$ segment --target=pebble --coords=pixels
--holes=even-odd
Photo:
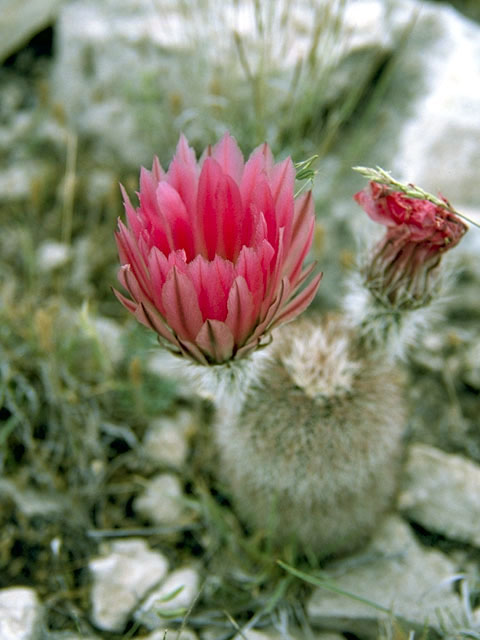
[[[56,14],[61,3],[61,0],[3,0],[1,4],[0,29],[0,62],[17,50],[34,35],[54,21]]]
[[[399,508],[408,519],[420,524],[429,531],[441,534],[453,540],[464,542],[480,547],[480,466],[461,456],[449,454],[438,449],[424,444],[417,444],[410,447],[405,469],[398,503]]]
[[[162,417],[152,421],[145,435],[143,443],[143,448],[146,456],[153,461],[159,464],[180,468],[184,465],[189,451],[189,440],[196,429],[195,419],[192,413],[187,411],[182,411],[173,418]]]
[[[144,541],[140,539],[123,539],[114,542],[109,545],[102,556],[91,561],[89,567],[92,574],[93,584],[91,592],[91,620],[96,627],[105,631],[122,632],[131,613],[136,608],[148,591],[161,581],[166,576],[168,569],[168,561],[161,553],[150,550]]]
[[[325,569],[330,577],[328,581],[336,588],[356,597],[352,597],[319,587],[314,592],[307,606],[307,613],[312,624],[327,629],[353,633],[364,638],[377,638],[382,625],[391,621],[393,615],[407,632],[411,630],[425,632],[426,623],[438,631],[442,623],[440,616],[446,619],[452,618],[461,619],[462,607],[460,599],[453,591],[456,567],[452,561],[439,551],[422,548],[415,538],[409,526],[399,516],[391,516],[385,520],[375,537],[363,552],[349,557]]]
[[[41,245],[38,249],[37,257],[39,269],[43,272],[50,272],[63,266],[71,259],[71,247],[64,243],[48,241]]]
[[[42,615],[42,608],[35,591],[26,587],[11,587],[0,590],[0,636],[1,640],[39,640]]]
[[[176,629],[170,629],[166,628],[164,629],[155,631],[147,636],[141,638],[141,640],[199,640],[197,635],[192,629],[185,628],[180,631]]]
[[[158,629],[162,624],[163,620],[168,618],[178,612],[178,616],[182,617],[191,606],[198,594],[199,590],[199,573],[194,567],[185,567],[176,570],[169,574],[166,579],[159,587],[152,591],[144,602],[135,614],[135,619],[151,630]]]
[[[183,493],[181,483],[177,476],[169,473],[162,473],[149,480],[143,492],[134,500],[134,508],[137,513],[146,519],[158,525],[173,524],[178,524],[184,514],[185,510],[182,501]]]

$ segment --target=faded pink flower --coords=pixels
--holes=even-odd
[[[431,298],[442,254],[457,245],[468,228],[459,217],[445,208],[424,200],[409,197],[384,185],[372,181],[364,190],[357,193],[354,197],[372,219],[387,227],[386,233],[374,250],[372,258],[366,269],[366,281],[371,290],[397,307],[407,307],[423,305]]]
[[[295,173],[291,158],[275,164],[267,143],[258,147],[246,163],[234,139],[227,133],[213,148],[209,146],[198,163],[185,137],[181,136],[173,159],[167,172],[163,171],[156,157],[151,172],[142,168],[140,178],[139,207],[135,209],[122,187],[128,226],[119,221],[116,237],[121,264],[118,279],[130,295],[131,300],[115,290],[119,300],[139,321],[157,332],[166,346],[201,364],[218,364],[243,357],[252,351],[273,328],[296,317],[310,304],[319,285],[321,274],[317,275],[301,292],[300,288],[313,271],[315,264],[302,271],[303,261],[311,245],[314,227],[314,213],[311,192],[293,200]]]
[[[354,198],[364,209],[373,220],[390,228],[401,228],[408,240],[417,243],[422,243],[426,247],[431,248],[433,252],[442,252],[455,246],[467,230],[466,226],[459,217],[445,209],[428,201],[409,197],[384,185],[371,181],[367,188],[355,194]]]

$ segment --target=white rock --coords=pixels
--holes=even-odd
[[[404,120],[391,168],[396,175],[406,181],[412,181],[433,193],[441,192],[461,210],[461,204],[472,205],[480,201],[480,182],[477,177],[480,164],[480,121],[478,117],[480,110],[480,83],[471,80],[480,78],[480,25],[467,19],[450,7],[436,3],[423,2],[421,6],[407,49],[403,52],[400,67],[414,69],[418,75],[415,85],[414,97]]]
[[[145,518],[157,524],[173,524],[178,523],[185,511],[182,501],[183,491],[178,477],[172,474],[164,473],[153,477],[146,486],[144,491],[134,500],[134,508],[136,512]]]
[[[144,640],[198,640],[198,636],[193,630],[186,628],[182,629],[179,634],[179,630],[175,629],[162,628],[162,630],[155,631],[147,636],[141,638]]]
[[[21,479],[17,484],[14,479],[0,478],[0,493],[5,496],[9,496],[16,504],[17,508],[26,516],[29,518],[40,515],[46,516],[52,514],[56,514],[68,508],[68,502],[62,495],[54,494],[49,494],[45,491],[39,491],[32,489],[22,487]]]
[[[9,201],[28,200],[31,196],[33,181],[45,179],[46,174],[44,166],[39,163],[33,162],[29,160],[24,162],[3,167],[0,176],[0,196],[2,200]]]
[[[383,612],[368,604],[338,593],[319,588],[315,590],[307,606],[307,613],[312,623],[323,628],[355,633],[360,636],[378,637],[378,625],[392,619],[390,613],[405,623],[407,629],[423,629],[426,622],[431,626],[438,629],[440,625],[439,612],[447,618],[451,615],[461,619],[462,609],[459,597],[454,593],[452,580],[456,574],[456,567],[448,558],[438,551],[424,549],[416,541],[408,525],[399,518],[392,516],[386,520],[374,539],[363,553],[352,556],[337,564],[329,573],[331,584],[337,588],[384,608],[389,612]]]
[[[95,330],[98,338],[109,359],[114,363],[119,363],[123,356],[122,338],[123,332],[121,327],[112,319],[100,316],[95,316],[92,319]]]
[[[436,448],[422,444],[417,444],[410,447],[402,483],[402,487],[399,499],[399,508],[408,518],[420,524],[429,531],[439,533],[451,539],[469,543],[480,547],[480,466],[475,464],[461,456],[448,454]]]
[[[234,640],[278,640],[280,635],[276,632],[273,632],[273,634],[269,632],[256,630],[254,629],[247,630],[242,630],[242,633],[234,636]]]
[[[129,165],[151,161],[152,149],[171,150],[176,141],[177,131],[182,130],[192,140],[206,142],[205,134],[215,136],[224,129],[225,114],[231,105],[242,112],[239,101],[244,101],[246,114],[251,111],[251,93],[235,42],[234,33],[240,37],[252,70],[262,69],[262,78],[267,77],[269,107],[286,102],[291,94],[292,81],[300,63],[308,58],[315,37],[316,5],[326,4],[324,30],[331,33],[343,21],[339,36],[330,39],[328,46],[319,45],[321,70],[337,69],[339,61],[355,50],[361,51],[356,66],[350,62],[342,70],[340,81],[322,82],[321,92],[335,97],[362,73],[365,52],[390,51],[399,39],[400,31],[381,2],[370,0],[346,3],[337,21],[335,4],[325,0],[314,5],[307,0],[290,3],[259,3],[260,11],[274,37],[269,38],[268,58],[266,62],[264,39],[258,36],[258,19],[248,0],[199,5],[186,11],[177,2],[162,2],[161,11],[156,4],[145,0],[124,0],[97,2],[93,0],[75,0],[63,5],[57,28],[57,56],[52,90],[55,102],[61,103],[77,130],[101,141],[104,152]],[[228,78],[217,72],[219,59],[228,71]],[[167,120],[173,123],[173,127],[161,127],[158,123]],[[307,75],[303,74],[300,81],[307,82]],[[126,78],[125,68],[132,70]],[[315,81],[311,74],[308,83]]]
[[[37,260],[39,269],[44,272],[50,272],[65,265],[69,260],[71,256],[71,248],[68,244],[52,241],[47,241],[38,247]]]
[[[289,629],[284,632],[270,628],[260,630],[252,629],[242,629],[242,634],[235,635],[234,640],[306,640],[305,632],[296,628],[294,629]],[[313,640],[345,640],[344,636],[340,634],[332,632],[321,632],[307,636]]]
[[[471,386],[476,389],[480,389],[480,339],[472,339],[471,345],[466,354],[466,370],[463,375],[464,380]]]
[[[192,604],[198,594],[199,584],[199,575],[197,569],[190,567],[186,567],[173,571],[160,586],[151,592],[148,597],[135,614],[135,619],[150,629],[157,629],[163,625],[163,620],[178,611],[178,616],[183,616],[182,612],[186,612]]]
[[[62,0],[0,0],[0,63],[12,53],[16,51],[34,35],[53,22]]]
[[[42,613],[41,605],[34,590],[26,587],[11,587],[0,590],[0,636],[1,640],[36,640],[40,637]]]
[[[172,418],[167,418],[163,417],[152,421],[145,435],[143,442],[143,448],[146,456],[157,463],[179,468],[183,465],[188,454],[189,444],[190,437],[195,433],[196,427],[195,417],[191,412],[183,411]]]
[[[140,539],[127,539],[113,542],[106,550],[104,555],[91,561],[89,565],[93,580],[91,595],[91,603],[92,609],[91,618],[94,625],[103,630],[115,632],[122,631],[131,613],[148,591],[161,581],[166,575],[168,568],[167,559],[160,553],[149,549],[144,541]]]
[[[90,636],[80,635],[76,633],[64,632],[50,632],[46,640],[99,640],[98,636],[95,636],[89,635]]]

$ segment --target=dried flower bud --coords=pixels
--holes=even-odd
[[[428,303],[432,296],[438,273],[438,267],[443,253],[457,245],[467,228],[464,222],[446,207],[442,207],[429,201],[410,197],[385,185],[370,181],[369,186],[355,195],[355,199],[372,219],[387,227],[385,235],[373,250],[373,254],[365,268],[365,281],[368,288],[386,304],[398,309],[419,307]]]

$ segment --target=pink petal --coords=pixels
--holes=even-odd
[[[169,273],[162,290],[162,301],[164,306],[166,319],[169,325],[179,337],[193,342],[203,323],[202,315],[199,307],[195,289],[191,280],[186,274],[179,272],[178,268],[174,266]]]
[[[290,280],[292,287],[293,287],[291,295],[294,296],[297,291],[313,272],[317,266],[317,262],[313,262],[308,265],[304,271],[300,273],[299,277],[295,280]]]
[[[300,197],[295,203],[295,212],[291,243],[285,263],[283,273],[288,276],[292,282],[296,279],[301,270],[303,262],[311,246],[315,225],[314,211],[312,194],[309,192]]]
[[[193,342],[185,340],[179,340],[179,344],[183,355],[203,365],[210,365],[207,359],[198,346],[193,343]]]
[[[144,259],[134,238],[124,224],[119,219],[118,226],[118,230],[115,234],[115,238],[119,253],[121,263],[125,264],[129,264],[132,270],[135,274],[142,287],[146,291],[148,288],[148,276]]]
[[[270,186],[275,206],[277,222],[278,226],[283,226],[285,229],[285,235],[284,240],[287,246],[290,244],[290,236],[292,223],[294,212],[294,199],[293,199],[295,179],[295,171],[292,160],[289,156],[282,162],[275,165],[272,170],[270,181]]]
[[[243,247],[236,264],[236,273],[244,278],[253,299],[253,304],[258,314],[263,299],[265,295],[267,281],[269,273],[266,269],[262,261],[263,254],[255,249],[248,247]],[[268,252],[267,247],[264,252]],[[266,240],[266,245],[269,246]]]
[[[278,245],[279,226],[277,220],[274,202],[272,196],[269,185],[266,179],[260,179],[255,186],[251,195],[251,205],[255,206],[257,210],[263,214],[266,223],[267,231],[266,237],[269,242],[275,249]]]
[[[166,182],[162,182],[157,187],[156,194],[157,204],[163,218],[166,232],[169,239],[169,244],[172,250],[184,249],[186,253],[188,261],[193,260],[195,253],[193,232],[185,206],[177,191]]]
[[[197,295],[198,303],[204,319],[213,319],[224,321],[227,314],[227,303],[228,293],[234,278],[234,272],[233,265],[223,260],[217,256],[212,262],[207,261],[203,256],[198,256],[189,265],[189,274],[194,285]]]
[[[151,286],[152,298],[155,306],[163,315],[165,312],[162,299],[162,290],[172,265],[163,254],[155,247],[153,247],[148,258],[148,268],[151,280]]]
[[[127,298],[122,294],[114,288],[112,286],[112,290],[115,295],[120,302],[129,312],[134,313],[136,313],[135,312],[137,308],[137,303]]]
[[[219,234],[220,230],[216,202],[216,196],[217,188],[222,176],[222,171],[220,165],[212,158],[208,157],[204,162],[199,179],[197,199],[197,211],[198,229],[196,233],[196,245],[197,253],[199,253],[208,259],[213,260],[219,245]]]
[[[136,318],[144,325],[152,329],[169,342],[173,344],[177,347],[179,347],[179,343],[175,336],[167,326],[162,318],[155,309],[155,308],[148,304],[140,303],[135,313]]]
[[[240,187],[243,202],[248,204],[251,200],[253,191],[259,180],[267,180],[273,165],[273,158],[269,146],[265,143],[257,148],[250,156],[245,165]]]
[[[225,323],[230,329],[236,344],[241,346],[253,329],[256,313],[252,295],[245,280],[242,276],[238,276],[235,280],[230,291],[227,304],[228,312]]]
[[[215,205],[217,217],[218,237],[218,243],[216,253],[230,261],[235,262],[240,251],[241,245],[242,230],[244,219],[244,214],[240,192],[237,185],[230,176],[224,175],[219,180],[215,196]]]
[[[310,304],[314,298],[323,275],[321,272],[312,281],[303,291],[292,299],[281,311],[274,319],[270,329],[292,320],[305,310]]]
[[[220,165],[224,173],[231,177],[237,184],[240,184],[243,172],[244,164],[243,156],[235,139],[227,132],[223,137],[213,148],[211,155]]]
[[[143,231],[143,226],[140,221],[137,213],[132,205],[128,195],[123,185],[120,185],[123,201],[124,206],[126,213],[128,222],[131,229],[135,236],[137,236]]]
[[[283,266],[285,259],[285,250],[283,240],[283,234],[284,230],[282,226],[279,231],[279,238],[278,249],[274,258],[274,263],[270,268],[271,274],[269,277],[266,291],[264,295],[261,310],[261,317],[264,317],[267,309],[269,308],[276,297],[277,292],[283,277]]]
[[[196,345],[200,347],[204,354],[208,356],[216,363],[222,363],[231,358],[233,352],[234,342],[232,333],[225,323],[215,320],[206,320],[198,334],[195,341]]]
[[[142,167],[140,173],[140,191],[138,195],[142,212],[147,215],[148,218],[155,218],[158,213],[158,209],[156,195],[156,190],[159,183],[157,181],[151,172]]]
[[[185,137],[181,135],[177,146],[176,153],[168,170],[167,177],[168,182],[178,193],[185,205],[190,220],[193,225],[196,215],[196,207],[198,176],[198,170],[194,152],[189,146]]]
[[[154,179],[158,182],[159,182],[166,179],[166,175],[159,161],[158,156],[155,155],[154,158],[152,168],[152,175]]]
[[[130,294],[135,301],[139,303],[143,301],[150,300],[151,295],[149,289],[142,287],[131,268],[130,263],[121,267],[118,273],[118,279],[122,285]]]
[[[250,344],[254,342],[258,342],[266,332],[268,332],[271,324],[274,320],[282,306],[288,298],[290,290],[289,284],[287,278],[283,278],[271,304],[267,309],[262,321],[256,326],[254,332],[249,338],[247,344]]]

